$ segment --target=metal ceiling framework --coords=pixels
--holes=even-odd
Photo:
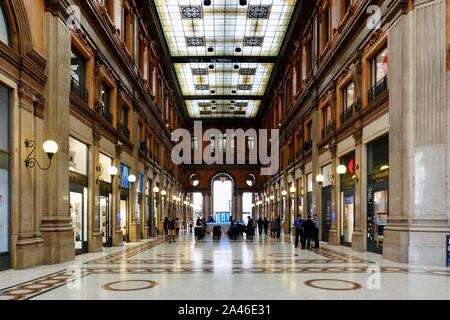
[[[291,22],[297,0],[213,0],[209,1],[199,0],[153,0],[171,58],[188,114],[193,119],[228,119],[239,118],[243,120],[256,118],[260,111],[261,104],[266,94],[284,40]]]

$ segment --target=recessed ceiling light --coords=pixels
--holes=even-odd
[[[231,104],[234,104],[236,102],[233,100],[232,99]]]
[[[238,53],[242,51],[242,49],[240,48],[236,48],[235,51],[236,52]]]
[[[215,90],[211,90],[211,94],[215,94],[217,92]]]
[[[234,65],[234,69],[237,70],[240,68],[239,65]]]
[[[212,63],[210,66],[209,64],[209,69],[211,69],[211,70],[215,68],[215,67]]]
[[[233,93],[231,94],[236,94],[238,92],[235,90],[230,91]]]
[[[212,100],[214,101],[211,101],[212,104],[215,104],[216,101]]]
[[[204,0],[203,2],[205,6],[210,6],[211,4],[211,0]]]
[[[206,50],[209,52],[213,52],[214,50],[214,48],[210,47]]]
[[[239,4],[242,6],[246,6],[247,4],[247,0],[239,0]]]

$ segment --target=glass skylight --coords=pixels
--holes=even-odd
[[[186,107],[191,118],[251,118],[256,117],[261,102],[258,100],[212,100],[186,100]]]
[[[212,0],[210,6],[204,6],[203,0],[154,0],[171,54],[176,57],[185,56],[193,57],[198,56],[277,56],[292,16],[297,0],[249,0],[246,6],[240,6],[238,0]]]
[[[154,0],[155,5],[162,27],[189,115],[193,118],[252,118],[256,117],[273,71],[274,65],[292,18],[298,0],[249,0],[242,7],[239,0],[211,0],[207,6],[203,0]]]
[[[176,63],[175,68],[179,82],[183,95],[187,96],[198,95],[211,95],[213,91],[217,95],[264,95],[273,69],[273,64],[267,63]]]

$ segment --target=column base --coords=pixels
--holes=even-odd
[[[63,263],[69,261],[73,261],[75,258],[75,254],[74,231],[59,231],[55,230],[50,232],[42,231],[42,236],[44,240],[45,244],[45,264],[58,264]]]
[[[112,245],[116,247],[124,246],[123,245],[123,235],[122,231],[116,231],[114,235],[113,233]]]
[[[141,240],[141,224],[139,223],[132,223],[129,230],[129,241],[132,242],[140,242]]]
[[[89,253],[94,253],[103,251],[103,238],[101,233],[93,233],[89,242]]]
[[[408,251],[409,241],[409,228],[405,226],[401,227],[390,227],[389,224],[384,228],[383,254],[383,258],[389,260],[400,263],[409,263],[409,255]]]
[[[414,220],[410,229],[409,242],[409,263],[411,264],[427,266],[437,266],[446,267],[446,255],[447,249],[446,236],[450,234],[450,228],[448,225],[448,218],[438,216],[424,219],[416,219]]]
[[[329,232],[328,244],[330,245],[337,246],[339,245],[338,234],[337,229],[331,229]]]
[[[16,250],[15,265],[12,266],[16,269],[21,270],[42,265],[45,264],[45,253],[44,240],[41,238],[36,238],[32,239],[19,240],[16,244]]]
[[[366,251],[366,248],[364,234],[360,231],[356,231],[353,233],[351,246],[352,250],[362,252]]]

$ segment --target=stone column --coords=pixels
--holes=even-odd
[[[53,159],[51,168],[44,173],[44,198],[42,222],[41,229],[43,238],[45,242],[45,258],[47,264],[61,263],[67,261],[74,260],[75,254],[74,236],[69,211],[69,172],[68,168],[69,152],[69,127],[70,101],[69,97],[70,89],[70,74],[71,46],[70,33],[62,20],[46,11],[45,20],[48,60],[48,78],[46,90],[47,102],[45,110],[45,121],[44,137],[55,140],[59,145],[59,151]]]
[[[390,55],[389,77],[390,101],[390,120],[391,126],[390,141],[389,217],[385,232],[383,255],[387,259],[415,264],[445,266],[446,235],[450,233],[448,216],[450,199],[448,176],[450,172],[448,157],[450,153],[450,131],[448,127],[450,116],[450,107],[446,95],[449,91],[449,85],[447,68],[446,15],[448,9],[444,0],[436,0],[417,5],[411,11],[399,4],[391,21],[388,44]]]
[[[316,176],[321,173],[321,170],[319,162],[319,151],[317,145],[320,139],[320,133],[319,116],[317,108],[314,108],[312,115],[312,177],[312,183],[313,187],[312,200],[312,214],[317,214],[320,218],[321,209],[322,189],[322,185],[316,182]]]
[[[332,196],[332,224],[329,233],[329,239],[328,244],[333,245],[339,245],[340,241],[339,237],[340,237],[338,226],[339,226],[338,221],[338,208],[340,200],[340,181],[336,172],[336,170],[339,164],[337,156],[337,145],[333,143],[329,148],[332,158],[332,169],[331,167],[333,177],[332,181],[333,185]]]
[[[94,127],[93,134],[93,144],[91,148],[91,157],[89,163],[89,189],[88,222],[89,235],[88,236],[88,247],[89,252],[100,252],[103,248],[103,240],[100,227],[100,198],[99,185],[97,178],[100,173],[98,166],[99,164],[99,155],[100,141],[102,137],[100,131]],[[103,168],[103,170],[108,170],[108,168]]]
[[[354,230],[352,238],[352,249],[358,251],[366,251],[367,246],[366,244],[365,231],[363,228],[364,222],[363,224],[363,219],[367,220],[367,216],[362,216],[362,206],[366,206],[367,202],[362,203],[362,195],[364,191],[362,187],[363,183],[362,170],[363,162],[362,164],[363,157],[362,132],[362,127],[357,127],[354,132],[353,136],[355,140],[355,161],[356,165],[355,172],[357,179],[355,182],[355,213]]]

